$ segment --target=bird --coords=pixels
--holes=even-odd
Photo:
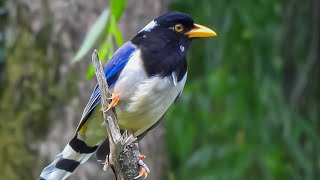
[[[195,23],[193,19],[189,15],[179,12],[169,12],[156,18],[140,30],[134,37],[119,48],[107,64],[104,71],[111,94],[111,101],[107,110],[114,108],[117,115],[118,123],[121,130],[126,130],[134,134],[139,140],[158,124],[168,109],[180,96],[186,83],[187,75],[187,52],[193,39],[217,36],[215,32],[207,27]],[[101,148],[103,143],[108,143],[106,127],[102,125],[104,121],[100,107],[100,91],[98,85],[96,85],[84,110],[78,126],[72,139],[65,147],[62,152],[55,157],[52,163],[43,169],[38,179],[52,180],[53,179],[67,179],[79,165],[85,163],[95,152],[98,159],[106,157],[109,153],[105,145]],[[140,175],[147,176],[147,172],[141,172]]]

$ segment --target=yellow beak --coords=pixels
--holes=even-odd
[[[189,32],[185,33],[189,38],[210,37],[217,36],[217,34],[212,30],[204,26],[198,24],[194,24],[195,26],[195,28],[191,29]]]

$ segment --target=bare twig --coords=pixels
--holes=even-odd
[[[126,132],[121,135],[120,129],[117,122],[116,114],[111,110],[109,111],[104,111],[103,114],[104,119],[108,133],[109,141],[109,146],[110,152],[109,157],[106,161],[113,170],[117,179],[120,180],[130,180],[137,176],[139,171],[140,152],[137,143],[133,142],[137,139]],[[108,86],[101,63],[100,63],[97,50],[94,50],[92,57],[92,61],[94,65],[95,72],[98,82],[100,91],[102,108],[103,110],[107,109],[109,103],[107,99],[109,94]]]

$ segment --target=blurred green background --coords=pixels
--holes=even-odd
[[[267,180],[280,179],[320,179],[320,173],[320,35],[320,0],[307,0],[303,2],[296,0],[198,0],[152,1],[156,6],[160,6],[167,10],[184,12],[192,16],[197,23],[210,27],[219,35],[215,38],[196,40],[192,43],[188,57],[188,81],[179,102],[168,111],[165,123],[165,136],[167,167],[164,172],[166,179],[173,180],[185,179],[212,180],[263,179]],[[20,1],[16,0],[10,2],[2,0],[0,4],[0,96],[1,100],[0,129],[0,171],[5,179],[33,179],[44,165],[40,157],[38,148],[48,135],[49,130],[55,127],[53,118],[59,116],[56,110],[48,115],[47,111],[58,106],[64,107],[69,105],[68,98],[90,95],[90,91],[74,93],[79,87],[88,86],[86,79],[92,78],[92,67],[88,69],[90,62],[80,65],[76,63],[71,64],[70,71],[77,71],[82,68],[81,74],[69,74],[66,78],[63,69],[52,70],[62,64],[80,60],[91,54],[93,47],[99,48],[103,58],[107,60],[112,54],[113,50],[124,42],[120,30],[123,24],[117,25],[122,14],[149,10],[134,7],[140,5],[123,1],[113,1],[107,13],[100,8],[97,15],[108,20],[99,22],[96,17],[88,18],[87,24],[97,23],[91,34],[84,30],[76,37],[88,37],[77,40],[61,38],[70,44],[70,55],[58,54],[69,50],[50,38],[45,39],[47,33],[55,35],[52,21],[44,19],[40,30],[36,30],[37,24],[28,25],[28,17],[34,17],[37,11],[26,11],[24,6],[17,6],[18,12],[9,12],[13,5],[19,5]],[[50,3],[46,0],[41,11],[50,16]],[[8,26],[19,26],[19,32],[5,32]],[[78,105],[76,100],[76,105],[80,114],[85,104]],[[59,49],[54,55],[50,54],[49,48]],[[52,144],[53,148],[60,150],[62,146]],[[77,118],[73,118],[71,125],[76,126]],[[79,27],[75,26],[70,32],[74,33]],[[75,81],[83,81],[82,85],[76,84]],[[24,17],[27,12],[32,12],[30,16]],[[70,129],[70,137],[75,129]],[[155,17],[147,17],[148,21]],[[156,142],[149,146],[157,146]],[[137,33],[132,30],[131,34]]]
[[[172,175],[176,179],[320,179],[320,173],[320,120],[319,92],[320,84],[320,53],[320,10],[319,1],[305,1],[301,3],[297,1],[262,0],[214,1],[208,0],[198,1],[187,0],[172,2],[171,9],[183,11],[193,16],[201,23],[208,24],[218,33],[218,38],[193,42],[189,58],[189,80],[179,104],[171,110],[167,122],[167,138],[171,163]]]

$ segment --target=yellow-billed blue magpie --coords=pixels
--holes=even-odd
[[[177,12],[172,12],[163,15],[153,20],[147,25],[131,40],[118,49],[104,70],[112,97],[110,108],[114,106],[117,114],[119,126],[123,130],[127,130],[134,134],[140,139],[151,129],[155,126],[171,105],[180,95],[184,87],[187,77],[187,66],[186,55],[193,38],[217,36],[215,32],[208,28],[195,23],[191,17],[185,14]],[[68,143],[62,152],[55,157],[54,161],[41,172],[40,179],[54,180],[67,178],[80,164],[85,162],[96,152],[98,158],[105,158],[108,152],[102,150],[109,146],[104,145],[101,151],[99,147],[103,142],[108,144],[107,137],[107,132],[103,123],[103,118],[100,108],[100,92],[98,86],[96,86],[83,113],[81,120],[76,130],[75,135],[72,140]]]

